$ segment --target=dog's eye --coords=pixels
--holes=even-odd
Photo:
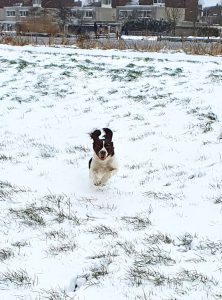
[[[101,149],[101,146],[99,145],[95,145],[96,150],[97,149]]]
[[[112,145],[109,143],[105,143],[105,147],[110,147]]]

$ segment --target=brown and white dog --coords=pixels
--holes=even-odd
[[[90,136],[93,140],[93,151],[94,149],[93,157],[90,159],[89,164],[90,179],[91,179],[93,184],[97,186],[101,186],[105,185],[111,176],[117,172],[118,168],[117,163],[114,152],[114,146],[112,140],[113,132],[108,128],[104,128],[101,130],[97,129],[90,133]]]

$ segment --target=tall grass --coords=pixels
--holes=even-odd
[[[222,55],[222,44],[218,42],[207,43],[197,42],[182,42],[184,43],[179,42],[157,41],[150,42],[142,41],[144,42],[139,41],[129,42],[122,39],[118,40],[111,39],[107,40],[100,40],[86,39],[82,38],[76,40],[76,46],[83,49],[88,49],[97,48],[105,50],[116,49],[121,50],[125,50],[129,49],[144,52],[176,51],[181,51],[181,50],[187,54],[198,55],[211,55],[213,56]]]
[[[84,49],[93,49],[95,48],[105,50],[116,49],[121,50],[125,50],[129,49],[137,51],[146,52],[174,51],[182,51],[187,54],[198,55],[210,55],[215,56],[222,55],[222,44],[219,42],[204,43],[202,42],[179,42],[157,41],[150,42],[142,41],[126,41],[122,39],[118,40],[114,39],[110,39],[102,40],[94,39],[87,37],[81,36],[73,40],[72,43],[79,48]],[[0,43],[5,44],[20,46],[31,44],[35,44],[36,40],[31,37],[30,38],[16,37],[7,36],[0,38]],[[70,41],[66,38],[58,41],[54,38],[50,37],[46,39],[43,45],[46,46],[51,46],[55,45],[59,43],[63,45],[70,45]],[[40,43],[43,43],[42,39]]]

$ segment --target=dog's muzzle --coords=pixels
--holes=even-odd
[[[107,152],[105,151],[100,151],[98,156],[101,160],[105,160],[107,157]]]

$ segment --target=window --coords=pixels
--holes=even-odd
[[[165,5],[165,0],[153,0],[153,4],[156,5],[160,5],[161,6]]]
[[[24,17],[28,16],[28,11],[23,10],[19,11],[19,13],[20,17]]]
[[[93,17],[93,13],[92,10],[88,10],[90,11],[85,11],[85,17],[88,18],[92,18]]]
[[[103,0],[102,3],[104,5],[111,5],[111,0]]]
[[[12,31],[12,25],[10,24],[5,24],[5,30],[8,31]]]
[[[148,10],[138,10],[138,18],[151,18],[151,15],[152,11]]]
[[[120,10],[119,13],[119,18],[121,19],[125,19],[131,17],[132,17],[133,13],[133,11],[131,10]]]
[[[13,17],[17,14],[15,14],[15,10],[10,10],[6,11],[6,16],[9,17]]]

